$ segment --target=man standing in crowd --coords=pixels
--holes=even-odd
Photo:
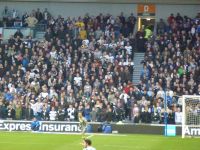
[[[38,22],[38,21],[32,13],[27,19],[26,17],[26,22],[28,25],[28,27],[35,27],[35,26]]]

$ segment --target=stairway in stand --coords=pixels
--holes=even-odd
[[[140,74],[143,67],[143,63],[140,62],[144,60],[144,53],[135,53],[134,56],[134,68],[132,80],[134,85],[138,84],[140,81]]]

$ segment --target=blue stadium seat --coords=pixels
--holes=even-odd
[[[103,125],[103,133],[112,133],[112,126],[110,124],[107,124]]]
[[[93,128],[92,125],[89,124],[88,126],[87,124],[86,133],[92,133],[93,132]]]

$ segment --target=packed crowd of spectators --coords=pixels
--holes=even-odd
[[[200,90],[199,79],[199,46],[200,40],[199,33],[200,27],[199,16],[194,19],[177,15],[175,18],[172,14],[166,22],[162,19],[158,24],[158,31],[157,35],[150,39],[145,39],[145,34],[144,30],[139,31],[134,38],[133,34],[136,20],[132,13],[129,17],[125,17],[122,12],[117,18],[109,14],[106,15],[100,14],[94,17],[87,14],[83,17],[65,19],[60,16],[56,18],[52,17],[49,12],[45,9],[46,15],[40,14],[40,20],[47,25],[45,40],[33,41],[31,36],[23,40],[23,35],[20,30],[16,32],[14,36],[9,39],[8,44],[0,44],[0,89],[1,93],[0,106],[0,118],[5,119],[21,119],[30,120],[34,116],[41,120],[77,121],[77,113],[82,112],[88,121],[108,122],[126,120],[145,123],[157,122],[162,124],[164,120],[164,99],[166,96],[168,108],[168,123],[180,123],[181,119],[181,104],[178,97],[184,94],[199,94]],[[141,72],[141,82],[137,85],[133,85],[132,80],[132,76],[134,64],[133,59],[134,51],[141,48],[146,50],[143,69]],[[36,11],[32,11],[29,16],[36,18],[35,24],[39,20]],[[30,26],[26,20],[23,24],[26,26]]]
[[[182,17],[179,13],[177,15],[171,14],[165,22],[162,18],[159,23],[158,21],[157,28],[157,35],[150,40],[146,42],[146,50],[143,68],[141,72],[141,82],[138,87],[140,92],[142,91],[143,100],[142,104],[137,105],[136,108],[147,107],[143,111],[145,115],[143,117],[147,119],[143,122],[148,122],[153,121],[148,119],[152,114],[152,104],[154,116],[153,114],[154,121],[159,121],[164,122],[164,98],[166,101],[168,108],[167,114],[169,123],[182,123],[181,105],[182,107],[181,96],[184,95],[200,95],[200,30],[200,12],[196,18],[190,18],[186,16]],[[134,113],[136,117],[139,114],[142,115],[141,111],[138,111],[138,113]],[[198,103],[195,109],[200,110]]]
[[[0,21],[0,27],[36,27],[34,26],[38,23],[45,23],[47,22],[50,17],[51,19],[51,15],[46,7],[43,13],[39,8],[36,10],[32,10],[30,14],[29,14],[26,12],[25,12],[22,14],[20,14],[20,12],[18,10],[9,8],[10,7],[5,6],[2,12],[1,18],[3,19],[1,20]]]
[[[37,41],[33,41],[31,36],[23,40],[23,35],[19,30],[8,40],[8,44],[3,44],[0,46],[1,58],[0,74],[1,80],[0,84],[1,98],[0,106],[1,114],[0,118],[25,119],[29,120],[34,116],[42,120],[77,120],[77,113],[81,111],[88,121],[116,121],[125,119],[124,111],[126,106],[126,117],[131,117],[131,108],[130,97],[127,93],[133,88],[132,82],[133,62],[133,34],[135,23],[135,18],[132,13],[127,19],[122,14],[118,17],[114,17],[109,14],[106,15],[100,14],[94,17],[87,14],[83,17],[63,19],[60,15],[56,18],[49,16],[46,21],[47,29],[45,36],[45,40]],[[32,11],[31,16],[37,18],[37,12]]]

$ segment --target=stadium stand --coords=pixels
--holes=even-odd
[[[135,17],[132,15],[125,17],[122,12],[117,18],[109,14],[105,15],[101,14],[95,17],[88,14],[82,17],[65,19],[61,16],[54,18],[47,9],[43,12],[38,9],[30,14],[25,13],[22,17],[17,16],[15,11],[11,12],[8,7],[5,7],[1,24],[8,27],[12,27],[16,26],[16,21],[21,23],[22,27],[35,27],[39,23],[44,24],[46,29],[44,40],[38,40],[33,37],[24,37],[19,29],[6,43],[0,43],[0,89],[1,93],[0,106],[0,118],[5,119],[29,120],[35,117],[39,120],[77,121],[77,116],[78,112],[82,112],[88,121],[108,122],[123,121],[132,121],[136,123],[164,123],[164,98],[167,97],[168,113],[168,123],[174,124],[179,122],[175,122],[175,114],[180,111],[181,106],[179,96],[186,94],[200,94],[200,70],[199,66],[200,40],[200,16],[193,18],[183,17],[179,14],[175,15],[171,14],[167,20],[162,19],[157,26],[157,34],[145,39],[145,30],[139,31],[134,37]],[[134,51],[140,51],[145,52],[145,60],[144,58],[139,84],[135,85],[132,80],[134,65],[133,59]],[[142,45],[138,45],[137,41],[142,38]]]

